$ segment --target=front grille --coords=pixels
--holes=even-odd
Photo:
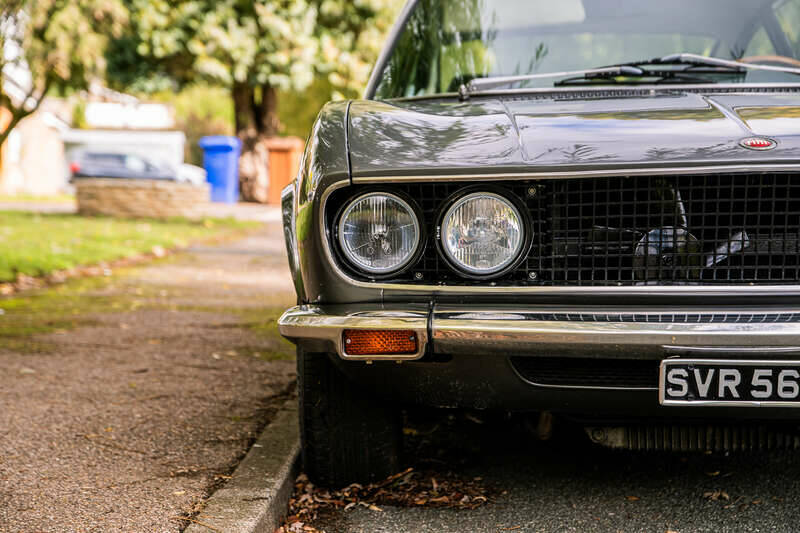
[[[544,386],[631,389],[657,389],[660,360],[605,359],[554,357],[511,357],[511,364],[523,379],[533,384]]]
[[[794,284],[800,282],[800,180],[793,174],[716,174],[704,175],[577,178],[497,183],[491,185],[517,197],[531,213],[534,235],[530,251],[515,270],[494,281],[498,285],[553,286],[617,286],[747,284]],[[430,182],[400,185],[401,189],[421,204],[425,227],[430,228],[425,251],[419,262],[400,279],[390,280],[404,283],[481,284],[486,282],[466,280],[453,271],[440,256],[434,229],[448,198],[464,188],[466,184]]]
[[[774,427],[742,424],[734,425],[659,425],[653,424],[616,427],[585,427],[587,435],[594,442],[611,448],[641,451],[719,452],[728,451],[735,452],[758,451],[790,451],[800,449],[800,433],[797,427]]]
[[[526,269],[541,271],[549,282],[556,285],[619,285],[652,284],[797,282],[800,278],[798,247],[800,223],[800,181],[789,175],[728,175],[579,179],[546,182],[543,199],[547,213],[546,228],[527,262]]]
[[[735,312],[677,313],[660,313],[656,312],[638,313],[569,312],[543,312],[541,313],[526,313],[525,319],[531,321],[580,322],[609,323],[675,323],[690,324],[713,323],[793,323],[800,322],[800,313],[739,313]]]

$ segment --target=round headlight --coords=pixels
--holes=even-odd
[[[497,194],[486,192],[478,192],[469,194],[455,202],[444,215],[441,227],[442,247],[447,258],[457,267],[467,273],[475,275],[489,275],[499,272],[509,266],[519,255],[524,243],[523,219],[518,210],[509,200]]]
[[[418,247],[420,240],[420,228],[418,219],[409,203],[394,194],[375,192],[360,196],[347,205],[340,218],[338,236],[341,249],[348,260],[361,270],[373,274],[387,274],[401,269],[411,261]]]

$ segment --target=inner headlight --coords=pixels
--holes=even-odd
[[[477,275],[489,275],[499,272],[509,266],[519,255],[525,240],[523,225],[523,219],[518,210],[509,200],[497,194],[486,192],[476,192],[465,196],[454,203],[444,215],[441,227],[442,248],[450,261],[457,267],[467,273]]]
[[[372,274],[387,274],[401,269],[411,261],[420,243],[420,228],[418,219],[410,204],[395,194],[376,192],[359,196],[348,204],[340,217],[338,236],[341,249],[346,257],[359,269]]]

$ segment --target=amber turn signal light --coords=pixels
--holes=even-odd
[[[348,355],[356,356],[377,355],[405,355],[417,353],[418,348],[417,334],[411,330],[344,330],[343,335],[344,352]]]

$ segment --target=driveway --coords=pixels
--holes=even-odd
[[[13,300],[0,300],[0,320],[15,320],[52,331],[27,337],[19,329],[0,337],[0,441],[0,532],[179,531],[213,488],[225,479],[282,402],[293,393],[294,369],[291,347],[278,338],[274,322],[280,311],[294,301],[279,226],[273,225],[257,234],[234,243],[199,247],[155,264],[98,280],[81,280],[41,293],[29,293]]]

